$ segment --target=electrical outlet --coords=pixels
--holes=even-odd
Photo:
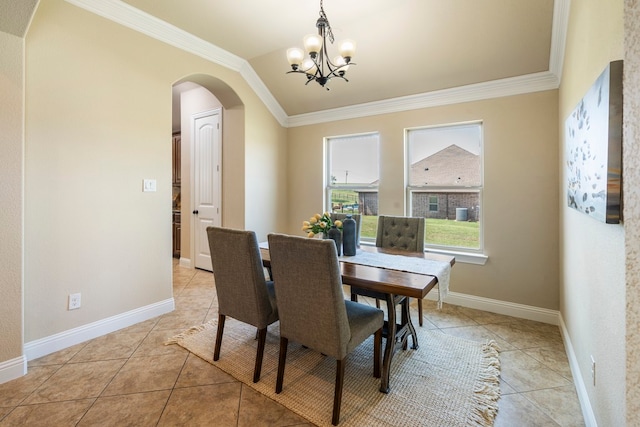
[[[592,381],[594,388],[596,385],[596,363],[594,358],[591,354],[591,373]]]
[[[77,309],[81,307],[81,294],[79,293],[74,293],[76,294],[71,294],[69,295],[68,304],[68,310],[72,310]]]

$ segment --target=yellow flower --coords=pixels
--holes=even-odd
[[[310,222],[308,221],[303,221],[303,225],[309,226],[310,224]]]
[[[340,220],[336,220],[334,223],[336,227],[340,228],[341,226],[342,228],[342,222]]]
[[[313,238],[315,235],[315,233],[311,232],[309,232],[307,236],[310,238]]]
[[[327,227],[327,224],[323,221],[319,223],[320,227],[324,229],[325,228]]]
[[[324,216],[326,217],[330,217],[330,213],[328,212],[324,212]]]
[[[320,218],[312,217],[311,217],[309,221],[311,225],[312,224],[315,224],[318,220]]]
[[[307,225],[303,225],[301,229],[303,231],[307,231],[308,227]]]
[[[315,218],[318,220],[320,220],[322,217],[323,216],[319,214],[315,214]]]

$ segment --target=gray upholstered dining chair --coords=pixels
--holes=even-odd
[[[425,224],[425,217],[420,217],[379,216],[376,241],[376,247],[396,249],[412,252],[424,253]],[[418,299],[418,305],[419,325],[423,326],[423,316],[422,299]]]
[[[253,383],[259,381],[266,338],[267,326],[278,320],[278,313],[273,282],[265,280],[265,276],[255,232],[215,227],[207,227],[207,232],[218,303],[218,322],[213,361],[219,360],[226,315],[258,328],[258,345],[254,369]]]
[[[381,346],[383,321],[383,312],[373,307],[344,300],[339,262],[335,245],[332,240],[310,239],[301,237],[278,234],[270,234],[268,238],[272,269],[274,276],[280,323],[280,348],[276,387],[276,393],[282,393],[288,342],[292,341],[331,357],[337,361],[332,420],[333,426],[339,423],[346,358],[353,350],[374,333],[374,377],[380,378]]]
[[[396,249],[412,252],[424,252],[425,224],[425,218],[421,217],[381,216],[378,217],[378,224],[376,242],[377,247]]]
[[[378,222],[376,242],[377,247],[394,249],[412,252],[424,253],[425,218],[421,217],[412,217],[384,216],[382,215],[378,217]],[[362,290],[356,288],[351,290],[352,296],[352,300],[357,300],[357,295],[366,295],[376,298],[376,306],[379,307],[379,300],[383,296],[362,292]],[[423,308],[422,299],[418,299],[418,306],[419,325],[423,326]]]

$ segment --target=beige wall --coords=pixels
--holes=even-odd
[[[553,310],[558,310],[558,256],[557,247],[558,225],[558,175],[555,166],[558,162],[558,130],[557,91],[547,91],[538,93],[341,121],[289,129],[289,218],[288,231],[301,236],[300,223],[314,213],[323,209],[323,137],[375,131],[380,132],[381,154],[379,210],[381,214],[404,215],[404,129],[417,126],[445,124],[476,120],[484,122],[484,175],[483,216],[485,253],[490,257],[485,266],[457,263],[452,272],[451,291]]]
[[[42,0],[26,39],[26,67],[25,240],[25,342],[31,341],[171,298],[171,85],[195,73],[212,76],[232,91],[241,104],[230,105],[230,116],[245,126],[228,138],[241,146],[224,167],[232,171],[243,171],[261,151],[280,152],[286,143],[285,132],[239,74],[149,38],[59,0]],[[285,185],[279,169],[283,165],[279,161],[261,164],[260,176],[245,183],[243,174],[231,176],[224,185],[223,201],[237,210],[224,212],[228,217],[245,218],[244,203],[233,200],[236,194],[253,193],[263,175],[275,187]],[[263,221],[256,221],[263,234],[277,227],[276,219],[284,216],[284,208],[267,202],[263,208],[283,210],[265,213]],[[67,295],[72,292],[82,292],[82,309],[66,311]],[[158,192],[142,193],[143,178],[156,178]]]
[[[625,238],[622,226],[601,224],[564,206],[563,121],[609,60],[622,58],[622,2],[572,2],[564,72],[561,90],[288,129],[281,128],[238,74],[109,22],[60,0],[42,0],[26,40],[26,125],[24,157],[22,153],[22,40],[0,32],[3,53],[0,68],[1,114],[3,163],[1,197],[13,208],[1,210],[0,279],[0,362],[22,355],[21,297],[22,265],[22,160],[25,173],[24,266],[25,342],[41,338],[171,297],[171,84],[196,73],[222,80],[242,102],[225,105],[224,144],[233,143],[236,149],[224,158],[223,223],[255,229],[262,240],[272,229],[298,234],[301,221],[322,208],[322,137],[379,130],[382,138],[381,213],[403,214],[403,128],[481,119],[485,124],[485,247],[490,259],[485,267],[459,263],[453,270],[451,290],[457,292],[561,311],[568,330],[599,425],[624,425],[624,382]],[[83,309],[70,312],[65,309],[69,292],[83,292]],[[597,388],[590,386],[589,355],[595,355],[601,374]],[[625,167],[640,170],[626,134]],[[158,193],[141,193],[142,178],[158,179]],[[627,377],[628,399],[633,402],[633,379]],[[637,201],[624,210],[635,214],[638,200],[625,195],[627,201]],[[638,17],[637,3],[626,1]],[[635,218],[628,214],[627,228]]]
[[[625,343],[625,239],[623,225],[612,225],[599,222],[566,206],[565,194],[564,145],[564,121],[609,62],[623,57],[623,0],[613,0],[605,2],[572,2],[567,36],[565,60],[559,99],[560,151],[560,262],[562,267],[560,279],[561,313],[566,326],[598,425],[624,425]],[[591,354],[595,358],[597,369],[597,387],[593,386],[591,378]]]
[[[24,64],[23,58],[24,42],[22,38],[0,31],[0,45],[2,49],[0,64],[0,91],[2,98],[0,105],[0,157],[0,200],[2,204],[0,212],[0,270],[0,335],[2,342],[0,346],[0,362],[17,358],[22,355],[22,283],[23,279],[22,266],[22,252],[23,248],[22,235],[23,198],[22,185],[23,161],[23,124],[22,113],[24,106],[23,76]]]
[[[624,12],[625,28],[624,43],[625,47],[624,97],[623,156],[623,162],[625,166],[624,188],[625,200],[625,215],[626,275],[627,296],[626,305],[627,316],[626,323],[626,414],[627,425],[632,425],[640,419],[640,308],[640,266],[638,262],[640,245],[640,218],[638,214],[640,207],[640,26],[640,2],[633,0],[626,0]]]
[[[246,127],[245,149],[246,153],[245,174],[245,228],[256,231],[259,241],[265,241],[268,233],[275,231],[281,232],[287,229],[289,225],[290,214],[288,202],[292,198],[288,191],[288,184],[293,178],[286,173],[289,161],[286,144],[269,144],[268,141],[287,141],[287,129],[276,127],[269,124],[274,120],[267,114],[260,114],[256,111],[247,113],[247,120],[251,120],[251,126]]]

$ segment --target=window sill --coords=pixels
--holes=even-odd
[[[440,254],[454,256],[456,263],[460,262],[463,263],[479,265],[485,265],[488,259],[488,256],[480,253],[473,253],[460,251],[440,250],[435,249],[431,248],[427,248],[424,252],[431,253]]]
[[[441,254],[445,255],[454,256],[456,262],[478,265],[485,265],[488,260],[488,256],[480,253],[476,253],[460,251],[444,250],[432,248],[428,248],[424,250],[427,253]],[[360,244],[367,246],[375,246],[374,242],[365,241],[361,241]]]

